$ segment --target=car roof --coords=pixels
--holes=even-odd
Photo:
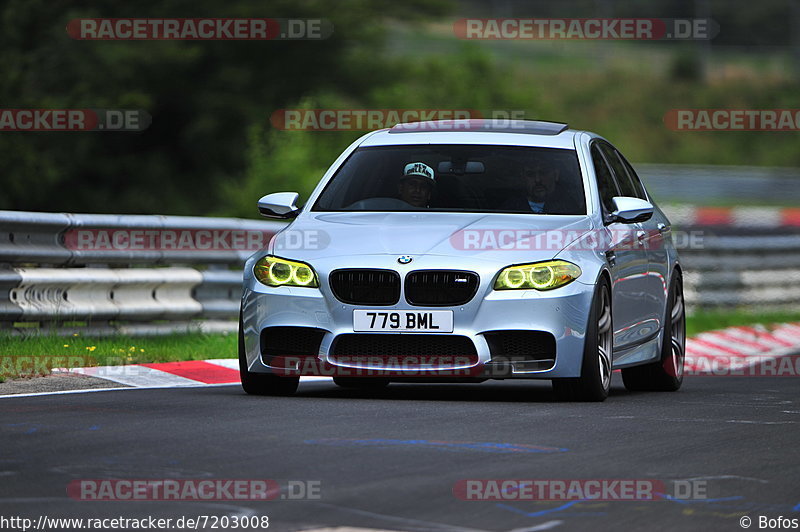
[[[465,144],[502,145],[575,149],[574,138],[579,131],[569,129],[567,123],[539,121],[517,120],[465,119],[467,120],[450,120],[428,121],[399,124],[390,129],[378,130],[364,139],[359,146],[365,147],[430,144]]]

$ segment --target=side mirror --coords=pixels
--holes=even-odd
[[[300,209],[295,205],[299,198],[299,194],[294,192],[281,192],[279,193],[273,193],[262,197],[257,203],[260,214],[267,217],[286,219],[295,218],[298,214]]]
[[[623,223],[633,223],[646,221],[652,217],[654,210],[654,206],[647,201],[636,197],[613,197],[615,209],[611,214],[612,221],[619,221]]]

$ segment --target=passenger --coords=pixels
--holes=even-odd
[[[435,182],[434,173],[431,167],[421,162],[416,162],[407,164],[400,179],[398,186],[399,195],[400,199],[415,207],[422,208],[428,208],[431,196],[435,187]]]

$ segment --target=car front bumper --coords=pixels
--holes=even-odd
[[[467,304],[450,307],[421,307],[408,304],[402,294],[397,305],[385,306],[353,305],[338,301],[331,291],[326,274],[319,272],[320,288],[268,287],[246,274],[242,303],[243,335],[248,368],[250,372],[307,375],[415,377],[531,378],[551,379],[580,376],[584,347],[585,333],[595,285],[576,281],[552,291],[517,290],[495,291],[491,287],[496,269],[480,272],[481,281],[476,294]],[[398,365],[397,358],[381,359],[382,352],[368,353],[375,356],[352,361],[337,357],[334,346],[337,340],[354,333],[353,312],[356,308],[383,312],[397,310],[453,310],[453,333],[424,333],[429,336],[459,336],[467,338],[474,346],[474,356],[435,363],[422,359],[406,361]],[[555,344],[554,362],[545,364],[528,364],[517,361],[492,359],[488,332],[537,331],[551,334]],[[262,331],[275,327],[301,327],[320,331],[319,347],[314,356],[303,356],[299,364],[297,358],[279,359],[262,356]],[[419,335],[423,333],[368,332],[361,335],[383,335],[382,344],[407,334]],[[407,272],[397,268],[402,278]]]

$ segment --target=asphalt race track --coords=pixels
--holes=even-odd
[[[615,373],[611,398],[600,404],[558,403],[546,383],[494,381],[476,385],[448,384],[396,384],[377,392],[341,389],[328,382],[303,383],[295,398],[247,397],[238,386],[114,391],[0,399],[0,515],[66,517],[172,517],[210,515],[269,515],[270,530],[300,530],[334,526],[423,531],[470,530],[741,530],[739,519],[747,515],[758,529],[758,516],[799,518],[800,514],[800,424],[798,385],[794,378],[688,377],[679,393],[627,393]],[[67,497],[67,485],[77,479],[274,479],[282,488],[282,501],[82,501]],[[462,479],[656,479],[669,491],[653,500],[464,501],[454,496],[453,487]],[[289,481],[320,481],[318,499],[289,500]],[[676,493],[675,481],[694,490],[694,494]]]

